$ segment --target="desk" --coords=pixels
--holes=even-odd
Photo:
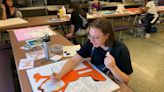
[[[24,41],[20,42],[18,42],[13,31],[9,31],[9,34],[12,46],[13,53],[15,60],[16,67],[18,70],[19,64],[19,60],[23,58],[25,58],[25,51],[20,49],[21,46],[25,45],[25,42]],[[22,71],[16,71],[18,72],[18,76],[22,92],[32,92],[32,91],[28,78],[26,74],[26,71],[24,70],[20,70]],[[51,37],[51,41],[50,44],[56,44],[69,45],[73,45],[71,42],[59,34],[55,35]],[[39,62],[43,61],[47,61],[43,59],[44,60],[39,60],[35,61],[35,67],[38,66],[44,65]],[[51,62],[46,62],[49,63]]]
[[[100,1],[100,2],[102,6],[103,11],[104,9],[108,9],[113,10],[117,8],[117,4],[125,4],[123,5],[127,8],[131,8],[138,7],[142,5],[142,2],[134,1],[122,2],[124,3],[120,2],[108,2]],[[91,4],[94,2],[92,1],[88,2]]]
[[[164,6],[156,6],[158,12],[161,13],[159,12],[164,12]]]
[[[25,21],[26,19],[28,23],[15,25],[9,26],[4,27],[0,28],[0,32],[3,32],[10,29],[22,28],[26,27],[39,26],[46,25],[55,26],[67,23],[68,21],[69,23],[69,17],[68,20],[64,20],[59,22],[48,22],[48,20],[52,18],[56,18],[57,19],[58,18],[57,15],[52,15],[50,16],[43,16],[33,17],[25,18]]]
[[[131,16],[141,14],[143,13],[141,12],[140,8],[126,8],[127,10],[127,12],[121,13],[105,14],[102,14],[101,11],[96,14],[88,14],[87,17],[89,19],[94,19],[102,17],[111,18],[120,17]],[[159,13],[160,13],[164,12],[164,6],[156,6],[158,14]],[[135,21],[137,17],[135,17],[134,21]]]
[[[49,22],[47,21],[51,18],[57,18],[57,15],[53,15],[49,16],[40,16],[36,17],[24,18],[29,22],[25,24],[14,25],[12,26],[8,26],[0,28],[0,32],[1,32],[5,31],[9,29],[19,28],[28,27],[37,26],[46,25],[55,26],[63,24],[69,23],[70,18],[69,20],[69,18],[63,21],[57,22]],[[133,13],[129,13],[115,14],[107,14],[103,16],[94,16],[91,14],[92,15],[87,15],[87,18],[90,19],[95,19],[99,17],[105,17],[110,18],[114,17],[129,16],[134,15],[141,14],[141,12],[137,12]],[[164,6],[157,6],[157,11],[160,12],[164,12]],[[140,8],[135,8],[138,9]]]
[[[11,42],[13,50],[13,52],[15,60],[16,67],[18,74],[19,81],[20,83],[21,91],[24,92],[32,92],[32,90],[28,77],[26,73],[26,70],[18,70],[19,64],[20,59],[26,58],[25,55],[25,51],[20,49],[20,47],[24,45],[25,43],[24,41],[18,42],[13,31],[11,31],[13,30],[9,31],[9,35],[11,39],[12,37]],[[54,34],[51,38],[51,43],[50,41],[51,46],[53,44],[61,44],[65,46],[66,45],[73,45],[72,43],[59,34],[55,35]],[[42,60],[35,60],[34,68],[35,67],[42,66],[48,64],[53,62],[51,62],[44,59],[40,59]],[[42,63],[44,60],[44,62],[46,61],[46,63]],[[118,90],[118,85],[117,88]]]

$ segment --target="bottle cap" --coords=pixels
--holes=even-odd
[[[42,41],[45,42],[49,42],[50,41],[50,37],[47,33],[43,38],[42,36]]]

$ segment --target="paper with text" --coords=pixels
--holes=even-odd
[[[64,83],[61,79],[61,81],[56,81],[51,79],[50,76],[54,74],[52,73],[59,73],[61,69],[65,63],[67,61],[60,61],[62,62],[58,62],[56,63],[50,64],[43,66],[31,69],[30,69],[26,71],[30,82],[31,86],[33,90],[33,92],[41,92],[43,91],[37,89],[40,87],[40,88],[46,90],[43,92],[52,92],[53,90],[57,90],[61,88],[59,87],[64,85]],[[36,80],[37,79],[34,78],[41,78]],[[43,82],[46,81],[46,83]],[[53,72],[52,70],[53,68]]]
[[[32,68],[34,67],[34,60],[30,59],[20,59],[19,66],[18,70],[19,69],[20,70]]]

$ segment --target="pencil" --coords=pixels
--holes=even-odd
[[[57,90],[58,89],[62,88],[61,87],[61,86],[59,81],[56,81]],[[52,66],[51,69],[53,73],[54,77],[56,74],[54,72]]]
[[[55,74],[52,67],[51,68],[53,75],[55,75]]]

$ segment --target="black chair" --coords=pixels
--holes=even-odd
[[[46,7],[36,8],[38,7],[34,7],[30,9],[23,9],[23,8],[19,10],[22,12],[23,18],[32,17],[40,16],[44,16],[48,15]]]
[[[71,0],[47,0],[47,5],[62,5],[69,4]]]

